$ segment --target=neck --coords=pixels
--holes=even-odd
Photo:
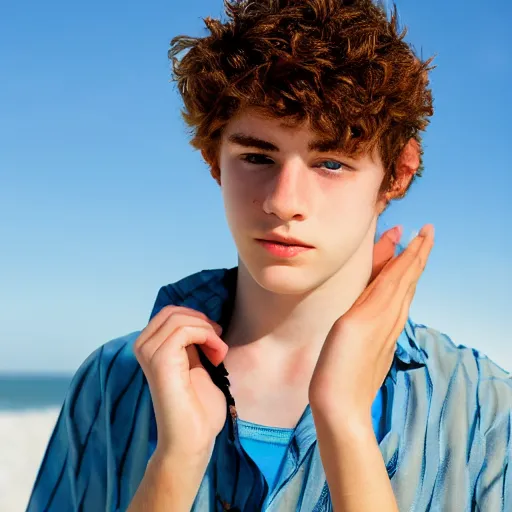
[[[348,311],[367,285],[371,273],[374,242],[374,232],[370,229],[368,234],[358,249],[340,270],[317,288],[305,294],[297,295],[286,295],[274,293],[263,288],[254,280],[241,261],[239,265],[235,303],[228,335],[226,340],[231,347],[252,344],[254,349],[263,348],[268,355],[269,351],[279,352],[283,350],[287,353],[294,352],[310,353],[313,358],[318,355],[323,343],[335,321]]]

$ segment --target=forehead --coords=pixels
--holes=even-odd
[[[246,109],[231,119],[223,131],[223,142],[233,142],[247,146],[251,145],[245,142],[250,139],[258,140],[257,147],[271,151],[299,149],[317,152],[341,151],[339,140],[328,134],[313,130],[309,121],[278,117],[253,109]]]
[[[313,137],[317,137],[320,135],[314,133],[308,120],[299,121],[288,118],[277,117],[260,109],[252,108],[245,108],[236,114],[227,124],[223,132],[229,134],[238,131],[262,131],[268,134],[277,133],[277,134],[302,135]]]
[[[335,139],[332,134],[323,132],[315,131],[308,119],[298,121],[294,119],[277,117],[256,108],[247,108],[242,110],[229,121],[222,132],[222,144],[228,143],[233,136],[240,135],[252,137],[266,141],[279,150],[294,149],[298,148],[318,152],[334,152],[343,154],[355,160],[364,160],[368,159],[377,164],[381,163],[380,153],[377,148],[369,152],[364,152],[357,154],[349,154],[344,151],[339,140]]]

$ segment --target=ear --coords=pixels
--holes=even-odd
[[[394,178],[389,184],[388,188],[384,192],[382,198],[379,202],[379,214],[382,213],[391,200],[403,197],[407,191],[413,177],[417,172],[420,166],[421,149],[420,145],[416,139],[412,138],[405,145],[396,162],[395,167],[395,174]]]

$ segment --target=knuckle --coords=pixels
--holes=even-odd
[[[186,340],[197,337],[198,329],[202,328],[198,327],[185,324],[181,324],[183,325],[178,326],[174,332],[170,339],[175,340]]]
[[[134,352],[137,360],[142,363],[146,362],[149,358],[149,353],[148,344],[144,344],[134,348]]]
[[[183,313],[185,314],[203,317],[206,318],[206,315],[202,312],[196,309],[189,307],[185,307],[185,306],[180,308]]]
[[[191,328],[190,326],[185,324],[180,324],[175,330],[172,336],[171,335],[171,339],[176,338],[182,337],[183,336],[187,336],[190,332]]]
[[[142,345],[143,347],[142,339],[143,341],[142,335],[139,335],[139,336],[134,343],[133,347],[134,353],[136,353],[140,352]]]
[[[160,312],[161,316],[166,316],[166,317],[171,315],[177,311],[177,306],[171,305],[166,305],[168,306],[164,306]]]

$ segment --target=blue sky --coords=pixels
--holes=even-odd
[[[167,52],[169,40],[177,34],[202,35],[202,17],[221,14],[221,0],[189,0],[178,5],[173,2],[91,1],[83,3],[26,1],[3,3],[0,21],[0,319],[0,371],[73,372],[91,351],[110,339],[144,327],[159,287],[200,269],[233,266],[237,254],[224,219],[220,193],[198,154],[188,146],[188,137],[180,117],[180,100],[171,81]],[[472,0],[418,2],[401,0],[398,4],[402,22],[409,27],[408,39],[423,56],[437,55],[432,76],[436,113],[425,137],[425,172],[404,200],[393,205],[382,220],[382,228],[402,223],[407,235],[429,221],[436,226],[436,244],[412,305],[411,318],[447,333],[457,344],[476,347],[512,371],[512,350],[507,320],[511,315],[511,239],[507,232],[511,222],[512,165],[509,158],[512,66],[511,3],[501,0],[486,4]]]

